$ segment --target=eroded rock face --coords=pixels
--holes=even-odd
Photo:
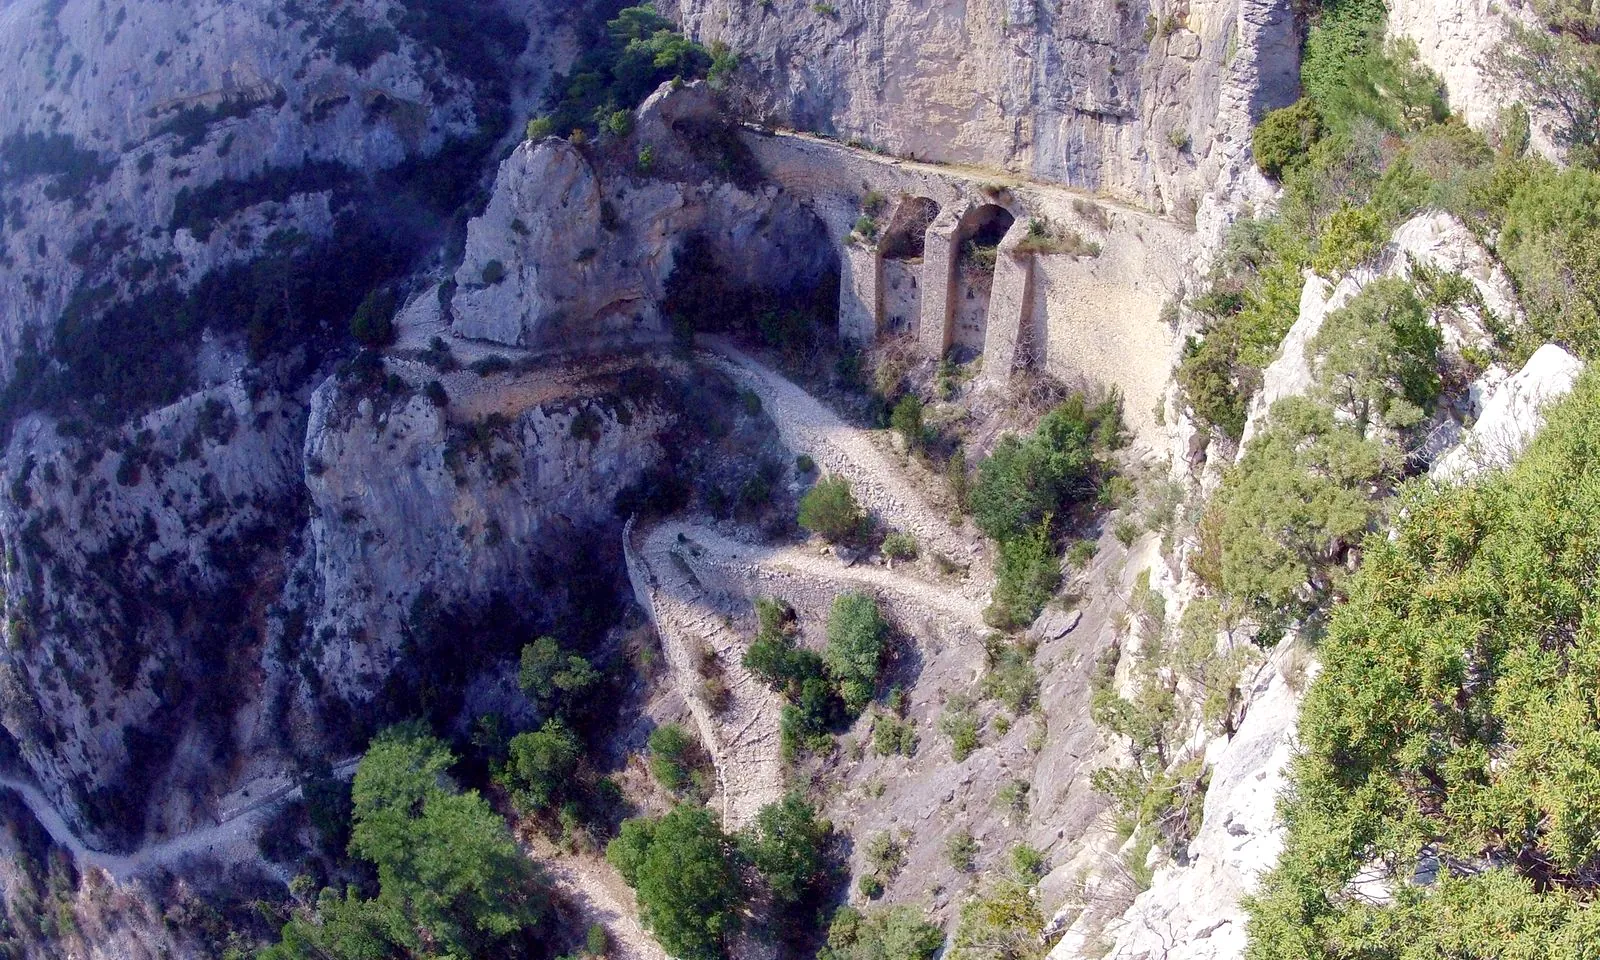
[[[475,392],[478,402],[506,410],[500,416],[454,422],[420,393],[397,403],[351,396],[332,381],[313,396],[305,441],[306,483],[311,501],[306,601],[313,612],[307,644],[320,675],[344,697],[357,702],[372,695],[399,659],[413,603],[426,590],[443,602],[505,594],[560,610],[567,590],[561,574],[584,562],[595,563],[620,537],[594,533],[622,529],[613,507],[617,494],[662,458],[661,435],[677,415],[647,391],[634,399],[581,390],[518,410],[518,393],[538,391],[539,377],[514,378],[486,387],[466,374],[450,381],[460,403]]]
[[[650,225],[684,208],[684,197],[670,186],[652,183],[630,193],[625,221],[621,212],[602,213],[603,195],[594,170],[575,146],[554,138],[522,144],[502,163],[487,210],[470,224],[465,257],[455,276],[457,288],[452,304],[455,334],[517,346],[546,345],[558,340],[656,325],[663,268],[671,264],[663,245],[646,251],[630,236],[619,233],[621,223]]]
[[[835,244],[810,206],[814,198],[745,176],[733,182],[713,173],[718,151],[747,150],[727,120],[724,109],[702,82],[681,87],[666,82],[637,110],[636,136],[605,148],[594,162],[568,141],[553,138],[521,144],[500,166],[488,208],[470,223],[464,261],[457,271],[451,304],[452,332],[462,337],[531,348],[572,347],[664,331],[659,308],[679,252],[692,239],[702,245],[728,286],[756,289],[808,288],[839,267]]]
[[[8,409],[0,531],[8,558],[3,572],[8,643],[0,654],[0,715],[35,777],[89,842],[110,848],[204,820],[211,798],[265,766],[282,767],[281,746],[303,732],[279,722],[303,691],[281,666],[298,658],[296,626],[320,611],[282,598],[307,592],[293,577],[311,548],[305,462],[309,398],[340,348],[348,315],[325,309],[302,339],[264,352],[254,340],[288,319],[225,299],[190,317],[183,296],[219,268],[304,242],[325,243],[362,215],[395,237],[393,272],[434,241],[441,204],[423,173],[454,170],[450,184],[474,184],[479,162],[517,96],[536,96],[549,69],[559,67],[567,6],[524,0],[467,11],[427,0],[234,4],[20,0],[0,8],[0,216],[0,377],[9,379],[35,342],[49,347],[62,328],[78,348],[122,368],[93,385],[68,378],[54,397],[29,395]],[[160,287],[174,292],[134,323],[96,325],[99,311]],[[439,17],[491,19],[502,28],[465,51]],[[103,383],[165,377],[158,397],[126,402],[97,394]],[[175,315],[185,316],[185,340],[150,331]],[[362,265],[330,262],[316,268],[360,274]]]
[[[1276,817],[1277,796],[1284,786],[1298,718],[1299,696],[1285,677],[1285,666],[1293,661],[1296,651],[1285,647],[1246,695],[1252,704],[1234,736],[1213,742],[1210,752],[1211,778],[1205,799],[1202,824],[1189,848],[1189,864],[1160,869],[1150,890],[1138,896],[1124,916],[1107,927],[1104,936],[1114,944],[1105,957],[1121,960],[1158,956],[1179,960],[1219,960],[1243,956],[1246,939],[1246,917],[1239,900],[1276,861],[1283,844],[1283,830]],[[1072,960],[1081,955],[1072,940],[1051,954],[1052,960]]]
[[[1010,0],[907,2],[883,0],[837,5],[837,12],[820,12],[807,3],[775,6],[723,0],[676,0],[685,28],[705,41],[722,40],[744,56],[751,110],[795,127],[861,138],[898,155],[1010,169],[1189,214],[1223,159],[1249,140],[1248,116],[1294,100],[1299,48],[1289,5],[1271,0],[1201,0],[1167,10],[1095,0],[1073,0],[1060,6]]]
[[[235,382],[212,388],[146,416],[113,436],[110,447],[68,435],[46,419],[31,416],[17,426],[7,452],[9,496],[0,514],[0,528],[10,555],[4,574],[9,638],[3,662],[5,689],[1,718],[44,788],[103,845],[124,842],[144,824],[144,804],[153,795],[185,797],[147,822],[152,829],[181,829],[205,814],[191,787],[212,778],[216,757],[234,753],[258,722],[261,685],[251,680],[265,635],[259,613],[283,581],[276,555],[292,546],[301,511],[299,447],[304,428],[303,397],[268,392],[254,394]]]
[[[1504,468],[1513,462],[1544,424],[1542,409],[1570,393],[1584,367],[1581,361],[1556,344],[1545,344],[1534,353],[1520,371],[1490,389],[1477,420],[1458,444],[1443,455],[1430,470],[1430,475],[1444,482],[1463,482],[1484,471]]]
[[[0,9],[0,171],[8,230],[0,256],[0,374],[9,375],[22,342],[51,326],[76,293],[100,302],[169,281],[187,287],[216,266],[257,255],[274,231],[297,230],[316,238],[330,231],[329,196],[365,174],[429,155],[480,131],[481,85],[446,62],[403,3],[379,0],[356,4],[302,3],[293,17],[287,4],[188,3],[21,0]]]

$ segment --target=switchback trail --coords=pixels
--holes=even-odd
[[[713,351],[702,354],[707,361],[756,394],[779,431],[780,438],[793,452],[809,454],[826,472],[848,478],[856,499],[885,523],[914,535],[920,546],[970,566],[968,580],[956,588],[975,600],[987,594],[990,578],[987,560],[981,548],[982,537],[960,531],[904,477],[900,468],[863,431],[851,426],[796,384],[722,338],[708,337],[706,341]]]
[[[234,793],[265,787],[266,792],[247,803],[222,812],[215,824],[186,831],[160,840],[147,842],[129,854],[114,854],[89,848],[77,835],[57,809],[35,785],[11,776],[0,775],[0,787],[16,791],[55,843],[71,852],[79,867],[98,867],[122,883],[149,869],[174,865],[191,856],[210,856],[228,864],[257,859],[256,839],[266,814],[280,804],[300,798],[301,786],[286,782],[282,775],[260,777]],[[348,758],[332,768],[335,777],[352,776],[359,758]]]

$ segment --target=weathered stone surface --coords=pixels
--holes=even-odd
[[[1430,470],[1431,476],[1445,482],[1460,482],[1484,471],[1502,468],[1510,464],[1532,439],[1543,424],[1542,408],[1570,392],[1584,366],[1582,362],[1557,345],[1547,344],[1538,349],[1520,371],[1497,386],[1489,396],[1480,415],[1462,442],[1441,457]]]
[[[632,328],[655,327],[662,275],[671,261],[660,248],[642,254],[616,231],[602,225],[602,194],[595,172],[579,151],[565,140],[552,139],[521,144],[502,164],[486,211],[470,223],[464,260],[456,273],[457,290],[451,304],[456,335],[517,346],[537,346]],[[625,221],[645,229],[683,208],[684,198],[668,187],[652,186],[632,194]]]
[[[1391,0],[1387,23],[1390,36],[1407,38],[1416,44],[1419,61],[1437,73],[1444,82],[1450,107],[1476,129],[1490,129],[1497,123],[1501,109],[1520,99],[1491,76],[1485,64],[1491,52],[1509,35],[1508,24],[1513,20],[1532,25],[1538,18],[1527,0]],[[1546,157],[1555,158],[1559,152],[1550,134],[1555,117],[1534,115],[1532,146]]]
[[[1104,956],[1124,960],[1159,955],[1175,960],[1217,960],[1242,956],[1245,942],[1245,915],[1238,901],[1275,862],[1283,844],[1282,829],[1276,818],[1276,800],[1284,785],[1297,723],[1298,697],[1280,669],[1295,653],[1289,648],[1280,650],[1278,664],[1245,694],[1251,705],[1235,736],[1215,745],[1210,785],[1206,793],[1202,825],[1189,849],[1190,865],[1160,868],[1150,890],[1140,895],[1123,918],[1107,928],[1106,936],[1114,945]],[[1052,960],[1073,960],[1082,954],[1059,949],[1051,954]]]
[[[898,155],[1002,168],[1097,190],[1163,210],[1192,209],[1222,166],[1248,142],[1249,117],[1294,99],[1299,46],[1288,4],[1269,0],[1195,0],[1184,15],[1098,0],[1074,0],[1059,7],[1012,0],[901,2],[882,0],[842,4],[831,14],[802,3],[777,7],[724,0],[675,0],[686,29],[704,41],[721,40],[744,55],[748,107],[798,128],[855,136]]]

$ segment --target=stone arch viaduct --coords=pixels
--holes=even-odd
[[[840,245],[841,286],[838,323],[841,337],[864,343],[891,336],[905,337],[927,356],[981,356],[984,378],[1003,383],[1019,368],[1032,366],[1074,383],[1115,386],[1124,392],[1127,421],[1141,434],[1150,426],[1173,359],[1173,333],[1161,312],[1175,295],[1193,244],[1193,230],[1173,220],[1056,185],[1025,181],[1004,173],[888,158],[811,136],[748,130],[743,135],[768,179],[805,198]],[[1075,235],[1084,241],[1074,250],[1031,252],[1027,239],[1034,220],[1046,221],[1057,236]],[[868,238],[854,229],[865,214],[874,222]]]

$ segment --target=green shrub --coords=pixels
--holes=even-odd
[[[1094,489],[1097,449],[1109,449],[1121,442],[1120,397],[1114,395],[1092,406],[1081,393],[1074,395],[1043,418],[1033,435],[1023,438],[1008,436],[1001,439],[990,456],[980,463],[978,481],[971,492],[971,504],[976,522],[987,535],[1003,543],[1031,531],[1050,515],[1057,515]]]
[[[607,847],[606,858],[637,892],[641,923],[671,955],[688,960],[721,960],[726,954],[725,944],[738,927],[743,894],[732,846],[707,808],[683,804],[657,820],[631,819],[624,822],[618,836]]]
[[[921,910],[907,905],[896,905],[863,913],[848,906],[841,906],[835,913],[829,927],[826,946],[818,953],[818,960],[931,960],[944,943],[944,931],[929,921]],[[862,891],[872,899],[882,894],[881,884],[876,884],[874,893],[869,894],[863,881]]]
[[[1371,423],[1400,428],[1415,425],[1430,411],[1440,389],[1438,352],[1443,340],[1431,321],[1429,311],[1408,280],[1380,278],[1367,286],[1343,308],[1330,315],[1306,349],[1307,358],[1313,367],[1317,394],[1364,430]]]
[[[1257,163],[1263,173],[1276,179],[1281,178],[1285,171],[1306,162],[1310,149],[1324,133],[1321,118],[1311,99],[1302,98],[1293,105],[1268,112],[1252,133],[1252,150]]]
[[[978,843],[969,830],[963,829],[951,835],[946,845],[946,854],[951,866],[959,872],[970,873],[975,869],[975,859],[979,851]]]
[[[559,719],[550,719],[539,730],[519,734],[510,740],[508,760],[499,779],[524,813],[544,810],[564,797],[577,769],[582,747],[576,735]]]
[[[1043,852],[1025,843],[1019,843],[1011,848],[1011,864],[1013,872],[1026,884],[1032,884],[1043,878],[1048,871],[1048,862]]]
[[[524,646],[520,656],[518,681],[523,691],[543,709],[548,709],[559,702],[569,700],[587,691],[600,679],[599,674],[585,657],[565,650],[556,638],[543,636]]]
[[[898,755],[910,757],[915,755],[918,743],[918,739],[914,723],[893,715],[880,713],[874,717],[872,730],[874,752],[880,756],[889,756]]]
[[[884,885],[881,879],[873,874],[865,874],[858,878],[857,887],[862,896],[869,900],[876,900],[884,894]]]
[[[1495,247],[1509,269],[1536,339],[1549,339],[1567,345],[1586,358],[1600,355],[1600,173],[1589,170],[1558,171],[1541,166],[1509,195],[1503,228]]]
[[[980,726],[970,698],[956,694],[948,700],[940,716],[939,725],[941,731],[950,738],[952,757],[956,762],[962,762],[980,746]]]
[[[669,723],[654,728],[648,739],[652,776],[666,789],[676,792],[684,790],[692,784],[691,752],[695,746],[695,741],[681,725]]]
[[[587,954],[592,957],[604,957],[610,953],[610,938],[604,926],[598,923],[594,923],[589,926],[586,932],[585,945]]]
[[[1300,64],[1300,82],[1306,98],[1319,105],[1341,96],[1341,88],[1349,83],[1352,69],[1364,64],[1371,53],[1381,46],[1386,12],[1383,0],[1324,0],[1316,11],[1316,17],[1307,33]]]
[[[1026,642],[1000,642],[988,645],[988,669],[982,681],[983,696],[1001,701],[1016,716],[1020,716],[1036,703],[1039,683],[1038,675],[1033,663],[1033,649]]]
[[[896,560],[910,560],[917,558],[919,550],[917,542],[913,536],[901,531],[893,531],[885,537],[880,549],[884,556]]]
[[[866,517],[854,498],[849,481],[837,475],[822,477],[802,498],[799,505],[798,523],[806,529],[821,536],[833,544],[846,541],[861,535],[866,527]]]
[[[798,792],[792,792],[779,802],[764,806],[740,838],[740,847],[746,857],[762,876],[775,900],[782,904],[793,905],[820,893],[829,873],[828,851],[833,841],[833,830],[829,821],[818,818],[815,810]]]
[[[1042,960],[1048,950],[1044,935],[1045,919],[1036,898],[1027,885],[1012,878],[1004,878],[994,883],[979,895],[963,904],[947,956],[951,960]]]
[[[1049,535],[1050,518],[1047,514],[1030,532],[1001,543],[992,603],[984,612],[985,621],[999,629],[1018,629],[1032,624],[1061,583],[1061,565]]]
[[[397,305],[394,293],[386,288],[378,288],[367,294],[358,307],[350,323],[351,334],[358,342],[367,347],[379,348],[393,341],[395,332],[392,321]]]
[[[872,597],[861,593],[846,593],[836,598],[831,609],[827,629],[828,642],[823,655],[823,661],[848,714],[857,716],[873,698],[887,645],[889,628]]]
[[[809,474],[815,471],[816,465],[812,457],[807,454],[798,454],[795,460],[795,466],[798,473],[805,474]]]
[[[1317,243],[1317,252],[1312,261],[1312,268],[1324,276],[1334,277],[1366,261],[1376,254],[1388,240],[1389,228],[1374,209],[1366,206],[1354,207],[1346,206],[1333,213]]]
[[[532,141],[538,141],[553,135],[556,131],[552,118],[545,116],[529,119],[525,131],[525,139]]]
[[[1330,408],[1303,398],[1287,398],[1272,406],[1265,431],[1253,440],[1240,463],[1226,477],[1201,525],[1202,559],[1195,570],[1215,589],[1259,615],[1276,620],[1307,608],[1307,586],[1314,596],[1326,596],[1348,550],[1357,545],[1374,521],[1373,488],[1385,471],[1384,449],[1350,426],[1338,422]]]
[[[905,863],[906,855],[904,844],[887,831],[881,831],[868,838],[864,847],[865,862],[873,874],[881,877],[892,878],[898,875]]]
[[[1547,424],[1517,465],[1468,487],[1408,490],[1392,534],[1368,537],[1362,567],[1346,584],[1346,602],[1334,608],[1319,652],[1322,668],[1306,692],[1283,815],[1288,827],[1284,852],[1249,906],[1252,957],[1268,960],[1328,953],[1325,944],[1361,956],[1584,956],[1600,927],[1587,880],[1600,848],[1600,753],[1593,699],[1595,596],[1592,586],[1600,543],[1600,382],[1587,374],[1567,400],[1547,412]],[[1378,882],[1403,893],[1390,901],[1349,897],[1350,883],[1376,865]],[[1441,866],[1433,883],[1411,883],[1414,871],[1430,862]]]
[[[502,820],[476,791],[459,792],[445,773],[456,760],[445,745],[414,723],[387,729],[374,738],[357,769],[352,789],[353,823],[349,852],[376,873],[378,897],[363,901],[352,885],[343,896],[325,888],[314,909],[294,915],[282,928],[280,942],[261,952],[262,960],[312,960],[326,957],[420,955],[442,949],[457,955],[502,955],[515,950],[543,914],[547,893],[537,882],[532,863],[519,849]]]
[[[915,450],[920,448],[926,441],[927,428],[925,427],[922,401],[914,394],[908,393],[894,406],[890,420],[892,429],[899,433],[910,449]]]
[[[495,285],[503,281],[506,276],[506,270],[504,265],[499,259],[494,259],[487,262],[482,269],[481,277],[484,285]]]

